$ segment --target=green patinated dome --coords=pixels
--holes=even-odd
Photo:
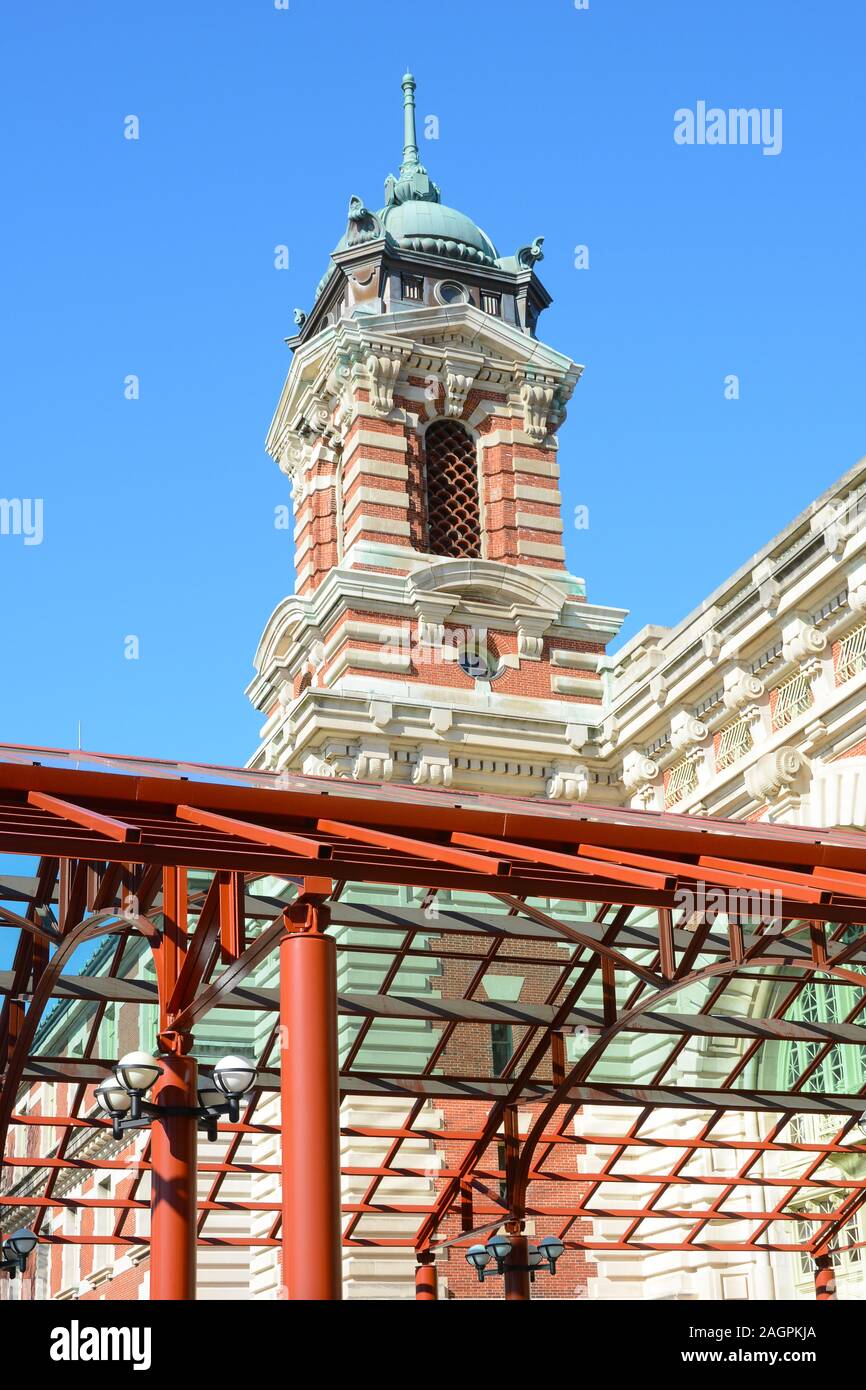
[[[415,79],[407,71],[402,80],[403,97],[403,156],[398,175],[389,175],[385,182],[385,206],[376,215],[369,211],[360,198],[352,197],[349,210],[349,226],[332,254],[336,254],[361,242],[385,236],[396,247],[416,252],[444,256],[468,263],[488,266],[501,265],[497,250],[485,232],[467,215],[442,203],[439,187],[434,183],[420,159],[415,120]],[[333,262],[316,289],[316,299],[321,294],[335,268]],[[534,248],[527,248],[527,254],[534,253]]]
[[[451,256],[470,261],[491,264],[497,260],[497,251],[488,237],[468,216],[439,202],[409,200],[385,208],[379,215],[385,230],[402,247],[412,250]]]

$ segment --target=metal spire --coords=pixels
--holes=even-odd
[[[402,82],[404,97],[404,133],[403,158],[399,173],[401,179],[410,177],[420,167],[419,152],[417,141],[415,113],[415,96],[416,82],[411,72],[407,71],[403,77]]]
[[[415,108],[415,96],[416,82],[411,72],[407,71],[402,78],[404,128],[403,157],[398,176],[389,175],[385,182],[385,200],[388,207],[408,201],[440,202],[440,192],[438,187],[429,177],[426,169],[420,160],[416,129]]]

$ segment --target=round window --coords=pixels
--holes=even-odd
[[[464,286],[455,281],[442,281],[435,288],[435,293],[440,302],[445,305],[457,304],[468,300],[468,293]]]
[[[458,662],[465,675],[474,680],[494,680],[499,673],[499,662],[498,657],[488,644],[483,642],[470,633],[464,639],[459,647]]]

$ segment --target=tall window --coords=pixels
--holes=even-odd
[[[431,553],[450,558],[480,558],[480,517],[476,449],[473,441],[465,429],[455,421],[439,421],[430,426],[425,438],[428,544]]]
[[[807,1069],[816,1064],[802,1086],[803,1091],[835,1094],[858,1091],[863,1083],[863,1067],[859,1045],[836,1044],[827,1051],[825,1043],[818,1041],[795,1041],[787,1044],[783,1082],[786,1088],[792,1088]],[[786,1019],[795,1022],[832,1024],[841,1021],[853,1007],[858,992],[847,986],[809,982],[803,988],[793,1005],[786,1013]]]
[[[511,1024],[494,1023],[491,1027],[492,1070],[494,1076],[500,1076],[507,1066],[513,1054],[513,1033]]]

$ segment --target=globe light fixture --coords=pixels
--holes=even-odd
[[[564,1242],[558,1237],[548,1235],[539,1242],[538,1247],[542,1260],[547,1262],[550,1274],[555,1274],[557,1261],[561,1258],[565,1250]]]
[[[556,1262],[564,1254],[565,1246],[560,1238],[553,1236],[544,1237],[538,1244],[531,1243],[527,1244],[526,1265],[515,1265],[509,1260],[513,1249],[512,1240],[506,1232],[499,1232],[490,1237],[485,1245],[477,1244],[471,1246],[466,1252],[467,1262],[478,1272],[479,1282],[484,1282],[485,1272],[491,1263],[495,1263],[496,1269],[488,1272],[503,1275],[508,1271],[520,1270],[529,1273],[531,1283],[535,1281],[535,1273],[545,1267],[550,1274],[556,1274]]]
[[[499,1233],[491,1237],[486,1244],[486,1248],[491,1258],[495,1260],[500,1266],[504,1263],[511,1251],[511,1241],[509,1236],[504,1233]]]
[[[152,1088],[162,1072],[162,1064],[150,1054],[140,1051],[134,1051],[124,1055],[115,1067],[115,1075],[119,1085],[131,1093],[137,1092],[143,1094]]]
[[[238,1123],[240,1099],[254,1084],[257,1074],[256,1064],[246,1059],[231,1054],[215,1064],[212,1076],[203,1077],[197,1093],[198,1106],[184,1106],[156,1105],[145,1100],[145,1094],[157,1081],[163,1070],[160,1060],[145,1052],[138,1051],[126,1054],[114,1067],[114,1078],[108,1077],[96,1088],[95,1095],[99,1108],[111,1118],[113,1136],[119,1140],[125,1130],[148,1126],[157,1115],[195,1117],[210,1141],[216,1141],[218,1117],[226,1114],[233,1123]]]
[[[97,1101],[101,1108],[112,1117],[120,1117],[129,1112],[131,1105],[131,1099],[128,1091],[116,1081],[106,1080],[97,1087],[95,1092]]]
[[[2,1259],[0,1259],[0,1271],[7,1272],[10,1278],[14,1278],[19,1274],[24,1275],[28,1258],[39,1241],[35,1233],[26,1228],[21,1228],[5,1239],[2,1245]]]
[[[255,1064],[243,1058],[230,1055],[220,1060],[213,1068],[213,1080],[216,1087],[226,1096],[234,1096],[239,1097],[249,1090],[254,1083],[257,1072]]]
[[[479,1281],[483,1283],[484,1279],[484,1270],[492,1258],[484,1245],[476,1244],[469,1248],[466,1254],[466,1260],[477,1270],[479,1277]]]

